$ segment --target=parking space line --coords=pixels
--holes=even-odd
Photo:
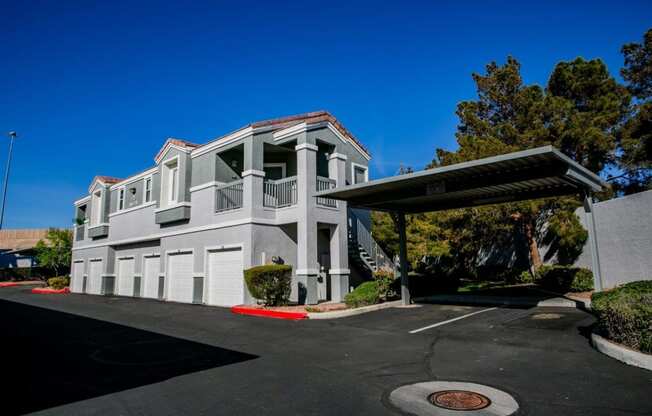
[[[489,308],[467,314],[454,318],[444,321],[440,322],[424,327],[410,331],[408,333],[412,334],[418,333],[430,329],[448,324],[475,315],[493,310],[498,309],[498,307]]]

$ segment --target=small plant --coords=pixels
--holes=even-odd
[[[542,266],[537,270],[535,275],[536,283],[548,290],[559,292],[580,292],[593,290],[593,274],[589,269],[557,265],[551,266]]]
[[[73,219],[73,223],[76,225],[83,225],[85,222],[85,218],[83,217],[77,217]]]
[[[57,277],[53,277],[48,279],[47,282],[48,286],[52,288],[57,290],[62,289],[69,286],[70,282],[70,278],[67,276],[61,276]]]
[[[393,291],[394,282],[396,279],[392,270],[390,269],[382,269],[382,268],[373,273],[374,282],[375,280],[378,286],[379,296],[383,301],[388,299],[396,294],[394,290]]]
[[[367,281],[358,286],[353,292],[348,293],[345,297],[345,302],[348,307],[357,307],[370,305],[379,303],[380,299],[379,287],[377,281]]]
[[[517,283],[533,283],[534,281],[534,277],[528,270],[524,271],[519,274],[517,280],[516,278]]]
[[[291,290],[291,278],[292,266],[288,265],[281,265],[273,264],[253,267],[249,269],[244,270],[245,281],[252,296],[263,301],[265,305],[273,306],[288,305]]]

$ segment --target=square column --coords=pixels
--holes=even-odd
[[[340,302],[344,300],[344,296],[349,292],[349,278],[350,272],[349,268],[348,245],[348,230],[347,203],[344,201],[338,201],[338,220],[337,224],[331,226],[330,252],[331,260],[331,268],[329,271],[331,282],[331,299],[336,302]],[[339,153],[334,153],[329,156],[328,166],[329,170],[329,178],[336,181],[336,187],[341,187],[345,186],[346,180],[346,162],[347,156]]]
[[[243,208],[248,217],[252,218],[256,218],[262,210],[263,204],[263,182],[265,174],[263,167],[264,145],[262,140],[253,136],[247,136],[244,141],[244,168],[242,173],[243,187]]]
[[[593,279],[594,277],[594,288],[596,291],[600,291],[604,290],[602,279],[598,245],[593,204],[593,197],[589,192],[585,192],[583,204],[587,226],[588,236],[588,242],[591,252]]]
[[[317,254],[317,223],[313,213],[315,206],[314,195],[316,188],[316,153],[318,149],[316,145],[306,142],[298,144],[295,148],[297,155],[297,191],[298,195],[297,208],[297,258],[296,273],[298,284],[299,303],[312,304],[318,303],[318,276],[319,272]]]
[[[400,274],[401,278],[401,295],[402,305],[409,305],[411,302],[411,297],[409,289],[407,254],[407,246],[406,231],[405,214],[402,212],[397,213],[398,218],[399,248]]]

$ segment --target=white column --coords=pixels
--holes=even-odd
[[[298,214],[297,223],[297,261],[296,272],[298,284],[299,301],[308,304],[317,304],[318,298],[317,281],[318,277],[317,240],[317,223],[313,213],[315,206],[314,195],[316,188],[316,156],[317,146],[306,142],[298,144],[295,148],[297,155],[297,180],[298,202],[297,210]]]
[[[601,270],[599,256],[599,252],[595,222],[594,210],[592,197],[589,192],[585,192],[584,197],[584,204],[585,217],[587,222],[588,240],[591,252],[592,264],[592,269],[594,280],[594,287],[596,291],[602,291],[604,288],[601,274]]]
[[[349,277],[350,273],[348,259],[348,234],[347,203],[344,201],[338,201],[338,220],[337,224],[331,226],[330,250],[331,262],[331,268],[329,271],[331,282],[331,300],[338,302],[342,301],[349,290]],[[336,181],[336,187],[340,187],[345,186],[346,176],[346,162],[347,156],[343,154],[334,153],[329,156],[329,178]]]

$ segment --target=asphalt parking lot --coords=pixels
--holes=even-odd
[[[652,405],[648,397],[652,383],[652,372],[626,366],[591,349],[586,334],[594,319],[584,311],[565,308],[514,309],[439,305],[388,309],[343,319],[297,322],[233,315],[227,309],[160,302],[149,300],[76,295],[31,295],[28,288],[0,288],[0,301],[4,389],[2,414],[133,415],[205,415],[298,414],[305,415],[400,414],[387,402],[387,394],[401,385],[423,381],[466,381],[489,385],[512,394],[520,404],[519,415],[652,415]],[[431,326],[470,314],[474,315],[442,325]]]

